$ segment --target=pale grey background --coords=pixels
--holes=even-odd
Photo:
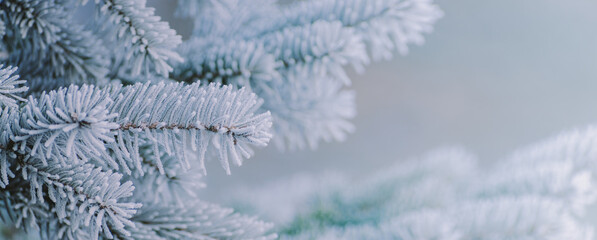
[[[509,0],[491,1],[469,0],[437,0],[446,16],[437,23],[435,32],[427,37],[427,43],[421,47],[412,47],[409,55],[389,61],[371,64],[364,75],[352,75],[357,93],[358,117],[353,121],[358,130],[342,143],[322,144],[318,150],[280,153],[273,146],[260,152],[241,167],[232,169],[232,176],[226,176],[217,162],[208,163],[206,199],[216,198],[218,193],[225,193],[228,187],[240,184],[258,185],[301,172],[320,173],[329,169],[356,175],[366,174],[441,146],[452,145],[463,146],[479,156],[484,163],[491,163],[514,150],[567,129],[584,126],[597,121],[597,0]],[[148,3],[160,7],[157,12],[169,20],[174,1],[154,1]],[[174,24],[182,34],[188,34],[190,26],[188,21],[176,20]]]

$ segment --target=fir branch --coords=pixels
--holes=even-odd
[[[266,146],[271,136],[268,132],[271,125],[270,113],[254,114],[261,103],[255,95],[244,89],[236,91],[232,87],[213,84],[204,87],[199,84],[186,85],[179,83],[169,83],[151,84],[147,83],[124,87],[117,85],[102,90],[91,86],[73,86],[41,94],[39,99],[31,97],[22,112],[14,140],[31,148],[31,156],[39,157],[44,164],[50,158],[61,158],[65,156],[86,162],[92,160],[101,165],[114,169],[121,168],[130,175],[130,168],[140,169],[139,138],[148,140],[156,150],[160,145],[168,155],[175,155],[186,166],[190,166],[183,150],[188,146],[199,150],[200,167],[205,172],[204,161],[211,140],[214,150],[226,172],[230,173],[229,158],[237,165],[241,164],[243,158],[249,158],[252,154],[251,146]],[[160,156],[156,154],[156,163],[163,175],[164,172]],[[111,150],[113,157],[107,154],[106,149]]]
[[[226,7],[235,1],[212,1],[209,14],[197,18],[195,36],[198,40],[189,42],[187,46],[178,50],[189,60],[184,64],[176,66],[173,77],[178,80],[190,82],[204,80],[251,87],[266,103],[264,109],[271,111],[276,121],[277,145],[283,146],[282,142],[288,141],[289,148],[316,147],[320,140],[342,140],[353,127],[347,120],[354,115],[354,107],[349,93],[322,81],[338,80],[349,86],[350,81],[344,69],[349,63],[358,71],[362,71],[364,65],[370,63],[366,48],[367,44],[375,58],[392,56],[390,51],[397,48],[405,53],[407,44],[422,42],[422,34],[431,30],[431,26],[442,13],[430,0],[377,0],[372,4],[359,0],[344,1],[328,0],[323,1],[304,1],[281,7],[286,12],[276,17],[256,14],[245,19],[241,13],[242,6]],[[255,71],[255,65],[246,66],[247,59],[261,59],[264,53],[244,50],[246,45],[265,46],[264,52],[273,55],[277,63],[273,72],[270,64],[263,64]],[[316,86],[307,86],[315,82],[332,89],[323,94],[317,93]],[[268,67],[266,79],[252,77],[255,72],[262,74],[264,67]],[[240,25],[248,32],[238,31],[225,32]],[[276,72],[283,80],[270,81]],[[300,109],[296,114],[287,109]],[[228,19],[219,23],[212,19]],[[293,82],[309,82],[299,86]],[[327,108],[331,105],[343,106],[339,108]],[[266,10],[269,4],[262,4]],[[221,44],[221,40],[230,44]]]
[[[112,121],[118,114],[108,112],[107,107],[111,100],[107,92],[93,86],[85,85],[81,87],[73,86],[41,94],[39,98],[30,97],[28,103],[22,111],[19,133],[13,140],[27,142],[31,145],[30,155],[39,157],[44,164],[50,158],[59,157],[63,155],[69,158],[76,159],[80,158],[85,161],[89,158],[100,156],[106,151],[105,143],[115,142],[112,131],[120,126]]]
[[[281,73],[297,67],[313,76],[323,76],[339,80],[349,85],[350,81],[343,67],[349,63],[360,72],[369,61],[364,45],[359,36],[354,34],[353,28],[343,28],[340,22],[333,22],[319,21],[311,25],[289,28],[251,40],[229,41],[223,44],[216,43],[211,46],[204,40],[197,39],[189,41],[179,48],[179,52],[188,60],[184,63],[176,66],[172,77],[180,81],[192,82],[202,80],[243,86],[258,85],[263,81],[279,78]]]
[[[72,86],[41,94],[39,98],[30,97],[27,103],[18,113],[8,108],[2,112],[2,132],[1,167],[4,187],[9,185],[8,178],[14,178],[17,170],[31,186],[31,198],[42,202],[48,197],[57,209],[56,214],[61,223],[56,223],[62,230],[60,236],[78,236],[79,225],[71,221],[78,221],[86,227],[91,223],[91,227],[81,232],[91,234],[92,239],[100,233],[110,237],[110,230],[121,231],[129,216],[126,209],[134,209],[137,205],[130,203],[119,205],[114,199],[131,196],[133,187],[130,181],[120,185],[121,175],[105,169],[117,169],[141,166],[132,159],[139,156],[139,142],[146,142],[156,149],[163,149],[154,152],[155,159],[151,163],[155,169],[147,175],[147,180],[153,176],[157,179],[162,177],[156,175],[155,168],[162,174],[171,173],[173,164],[184,171],[190,164],[184,151],[188,145],[197,146],[200,154],[199,167],[205,172],[204,160],[210,141],[226,170],[230,172],[228,164],[229,155],[239,166],[241,160],[251,155],[249,145],[265,146],[271,137],[268,132],[271,122],[269,113],[254,114],[260,103],[256,96],[244,89],[236,90],[232,87],[213,84],[204,87],[199,84],[163,83],[154,85],[147,83],[123,87],[119,84],[102,90],[93,86]],[[115,203],[114,208],[92,207]],[[110,210],[124,216],[115,218]],[[166,165],[160,160],[165,154],[170,156],[164,158]],[[61,225],[70,222],[68,229]],[[106,153],[107,149],[111,151],[111,156]],[[141,173],[147,170],[139,167]],[[73,211],[77,206],[81,211]],[[96,216],[91,221],[89,216]]]
[[[272,135],[268,132],[271,125],[270,113],[254,114],[262,102],[256,95],[244,89],[236,91],[233,87],[213,84],[203,87],[198,83],[187,85],[180,83],[161,83],[156,85],[138,84],[120,89],[111,90],[114,101],[109,107],[109,112],[118,113],[117,123],[121,126],[116,130],[117,136],[116,142],[109,145],[110,149],[115,152],[118,158],[128,162],[132,162],[139,167],[140,159],[138,155],[139,137],[147,138],[156,150],[161,145],[167,154],[177,156],[185,166],[189,166],[188,162],[183,150],[188,146],[194,150],[198,150],[200,167],[205,172],[204,161],[209,142],[213,142],[214,151],[226,172],[230,174],[229,158],[237,165],[241,165],[243,158],[249,158],[252,154],[251,146],[266,146]],[[165,173],[160,158],[156,153],[156,161],[161,173]]]
[[[73,165],[65,165],[57,161],[53,161],[45,164],[38,159],[30,157],[19,158],[16,170],[30,186],[29,198],[35,203],[43,204],[49,200],[52,204],[53,213],[60,224],[57,229],[59,237],[66,236],[76,236],[76,231],[82,230],[90,235],[91,239],[98,239],[101,233],[111,235],[110,229],[125,234],[129,234],[125,227],[133,225],[129,219],[141,205],[136,203],[128,202],[119,202],[119,200],[132,196],[134,188],[131,182],[120,183],[122,175],[111,171],[105,171],[91,164]],[[41,222],[46,221],[42,218]]]
[[[195,20],[194,40],[179,49],[190,62],[179,64],[181,57],[174,50],[182,39],[141,0],[96,0],[98,17],[95,22],[106,20],[106,28],[89,30],[71,22],[74,11],[87,1],[55,0],[0,0],[0,22],[1,48],[8,53],[6,63],[17,65],[22,76],[28,78],[29,91],[57,90],[37,93],[24,100],[18,95],[27,90],[14,74],[15,68],[0,68],[0,181],[2,206],[13,223],[41,233],[43,239],[275,239],[277,234],[270,234],[272,225],[196,199],[195,190],[203,185],[200,178],[205,174],[205,157],[218,158],[226,172],[230,175],[230,160],[237,166],[253,154],[251,147],[266,146],[271,138],[272,119],[280,123],[276,127],[281,142],[288,141],[291,147],[316,146],[320,140],[342,140],[353,127],[346,119],[354,117],[354,94],[342,88],[349,83],[343,67],[351,63],[358,70],[369,61],[365,44],[382,52],[421,40],[421,33],[429,30],[439,13],[429,0],[377,0],[370,6],[364,0],[304,2],[295,9],[280,15],[275,0],[244,1],[236,0],[180,1],[184,4],[211,6],[208,10],[192,9],[180,14],[201,13]],[[346,208],[356,213],[344,215],[357,222],[379,214],[370,207],[378,202],[388,209],[405,210],[383,200],[397,199],[396,203],[415,208],[443,205],[426,194],[432,185],[422,177],[407,175],[404,179],[413,186],[400,186],[399,197],[385,195],[361,199],[357,196],[325,209]],[[190,82],[200,81],[219,82],[208,85],[176,83],[164,78],[170,73],[176,80]],[[431,180],[452,183],[450,177],[460,177],[460,171],[453,174],[441,175]],[[105,78],[114,78],[131,85],[113,84],[105,86]],[[550,194],[571,189],[564,187],[546,190]],[[96,85],[66,86],[71,83],[92,82]],[[563,178],[568,183],[576,168]],[[309,12],[305,6],[325,8]],[[334,227],[342,222],[332,218]],[[388,184],[384,190],[400,184]],[[347,196],[346,192],[339,191],[339,196]],[[414,189],[424,190],[419,196]]]
[[[23,80],[19,80],[19,76],[14,74],[18,68],[9,66],[5,67],[0,64],[0,107],[4,106],[13,108],[17,107],[17,102],[26,100],[19,96],[21,94],[27,91],[28,89],[27,87],[22,85],[27,81]]]
[[[92,82],[102,82],[107,72],[107,61],[103,55],[105,51],[102,45],[92,33],[71,22],[70,14],[64,9],[66,2],[61,1],[21,0],[9,0],[1,2],[0,7],[3,11],[2,17],[10,30],[3,39],[8,53],[8,63],[15,66],[19,66],[19,71],[22,76],[28,79],[43,78],[63,78],[71,83]]]
[[[309,25],[290,28],[286,28],[281,31],[265,36],[260,39],[267,48],[267,52],[271,52],[282,65],[278,71],[287,71],[297,65],[301,67],[300,71],[306,71],[310,72],[312,76],[323,76],[339,80],[349,86],[350,80],[342,67],[348,64],[352,64],[357,71],[362,72],[364,67],[369,61],[364,45],[361,40],[360,36],[354,34],[353,28],[344,28],[339,21],[334,22],[318,21]]]
[[[14,178],[15,176],[14,172],[11,169],[15,159],[17,158],[17,154],[15,153],[13,148],[15,144],[14,143],[11,138],[12,138],[16,129],[14,127],[18,121],[19,114],[17,110],[13,108],[5,108],[0,111],[0,178],[0,187],[5,188],[9,183],[9,178]]]
[[[184,57],[186,61],[175,66],[174,70],[170,77],[179,81],[183,81],[189,83],[204,80],[210,82],[219,82],[225,84],[231,84],[241,86],[246,86],[257,85],[280,77],[280,75],[276,70],[278,64],[273,56],[265,50],[262,44],[254,42],[236,41],[231,41],[225,44],[205,45],[204,41],[197,39],[186,41],[178,50]]]
[[[313,23],[319,20],[334,21],[341,21],[343,26],[353,28],[358,35],[362,37],[369,47],[374,59],[384,58],[388,59],[392,57],[391,50],[398,50],[402,55],[407,52],[409,44],[422,44],[424,40],[423,34],[432,31],[432,24],[444,14],[431,0],[335,0],[312,1],[300,1],[285,7],[284,12],[278,20],[271,22],[270,26],[264,27],[262,31],[254,31],[252,37],[259,36],[265,33],[278,31],[291,26],[299,26]]]
[[[168,23],[160,20],[159,16],[154,15],[155,9],[145,6],[145,0],[134,0],[130,1],[122,0],[96,0],[96,3],[100,3],[99,10],[103,15],[106,15],[106,22],[111,22],[117,25],[117,40],[124,44],[125,49],[124,60],[133,62],[131,70],[133,77],[142,73],[149,73],[150,69],[163,76],[167,76],[172,69],[167,61],[182,61],[182,59],[173,49],[182,42],[181,37],[174,30],[170,28]]]

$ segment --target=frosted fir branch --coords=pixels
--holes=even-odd
[[[277,235],[272,233],[268,233],[274,225],[260,221],[255,218],[242,215],[236,213],[231,209],[221,207],[217,205],[199,201],[191,201],[191,203],[183,207],[156,205],[144,205],[136,215],[131,220],[135,222],[135,227],[130,230],[132,234],[130,239],[228,239],[265,240],[276,239]]]
[[[342,67],[350,64],[361,73],[369,60],[365,47],[359,36],[355,35],[353,29],[342,27],[341,22],[333,22],[319,21],[311,25],[289,28],[252,40],[229,41],[224,44],[217,43],[210,46],[205,40],[195,39],[184,44],[178,51],[186,58],[186,62],[176,66],[172,77],[180,81],[192,82],[202,80],[236,84],[242,86],[258,85],[265,81],[280,77],[280,73],[295,68],[308,72],[313,77],[325,77],[337,79],[349,86],[350,80]]]
[[[354,28],[358,35],[362,37],[369,48],[374,59],[384,58],[388,59],[392,57],[391,50],[398,50],[402,55],[407,52],[409,44],[422,44],[424,40],[423,34],[430,32],[435,21],[443,15],[442,11],[430,0],[348,0],[334,0],[312,1],[299,1],[284,8],[284,12],[279,20],[275,21],[268,27],[264,27],[262,31],[256,31],[254,37],[267,32],[273,32],[291,26],[311,24],[319,20],[334,21],[341,21],[343,26]]]
[[[114,169],[122,169],[125,173],[131,174],[131,168],[141,170],[139,151],[139,143],[148,142],[156,149],[161,146],[167,154],[176,156],[185,167],[189,165],[188,158],[184,151],[188,146],[199,151],[200,168],[205,172],[204,159],[211,141],[212,151],[220,161],[226,172],[230,174],[229,161],[239,166],[244,158],[249,158],[252,154],[251,146],[266,146],[271,136],[269,132],[271,125],[270,113],[254,114],[261,103],[256,95],[244,89],[236,90],[232,87],[213,84],[204,87],[198,83],[190,85],[179,83],[167,83],[153,84],[147,83],[124,87],[117,85],[104,89],[100,89],[93,86],[72,86],[47,93],[42,93],[39,98],[30,97],[21,114],[13,140],[30,148],[30,155],[37,157],[44,163],[51,158],[62,159],[66,157],[85,162],[93,160],[98,164]],[[156,154],[156,164],[163,175],[164,171],[160,156]],[[107,148],[113,155],[107,155]]]
[[[112,234],[129,235],[122,230],[132,211],[139,206],[133,203],[119,204],[117,199],[131,197],[133,189],[131,180],[120,185],[122,176],[107,169],[118,169],[126,173],[126,167],[138,168],[141,175],[159,181],[168,180],[168,186],[177,185],[190,165],[185,152],[189,144],[196,146],[201,158],[197,163],[203,171],[205,154],[212,143],[211,151],[222,160],[222,164],[229,174],[228,158],[239,164],[242,158],[251,156],[250,145],[265,146],[270,138],[271,119],[269,113],[255,114],[260,105],[260,100],[252,93],[244,89],[237,90],[230,86],[174,83],[140,84],[128,86],[116,85],[103,89],[88,85],[72,86],[41,94],[38,98],[31,97],[21,109],[6,108],[2,113],[0,125],[1,129],[0,167],[3,177],[3,188],[21,184],[30,185],[30,199],[41,202],[50,201],[59,221],[51,228],[60,232],[59,237],[76,238],[88,233],[92,239],[100,235],[108,237]],[[134,162],[133,158],[139,157],[140,144],[148,144],[155,149],[151,162]],[[123,217],[113,220],[110,211],[93,205],[105,206],[116,203],[114,211],[122,211]],[[23,176],[20,181],[7,181],[19,176]],[[192,177],[200,176],[195,172],[188,175]],[[147,166],[151,166],[153,171],[148,171]]]
[[[182,61],[182,58],[173,49],[182,42],[181,36],[177,35],[175,31],[169,27],[168,23],[161,20],[159,16],[154,15],[155,9],[146,6],[145,0],[134,0],[130,1],[122,0],[95,0],[99,5],[99,11],[106,16],[106,21],[116,24],[116,35],[119,42],[124,43],[125,51],[124,60],[132,62],[132,66],[131,71],[133,76],[148,73],[153,70],[158,74],[166,77],[172,68],[167,61]]]
[[[107,61],[104,57],[104,48],[94,35],[80,26],[71,22],[71,17],[64,7],[65,2],[55,1],[28,0],[24,1],[11,0],[1,2],[0,7],[4,13],[2,17],[10,30],[3,39],[4,44],[8,53],[8,64],[18,66],[20,74],[27,79],[44,78],[50,77],[55,78],[63,78],[72,83],[103,81],[107,71]]]
[[[175,66],[174,70],[170,77],[179,81],[190,82],[196,82],[202,80],[210,82],[219,82],[225,84],[230,84],[249,87],[253,84],[260,84],[280,77],[280,75],[276,70],[278,64],[273,56],[264,49],[263,45],[255,42],[233,41],[223,44],[217,44],[210,46],[198,39],[191,39],[183,44],[178,51],[185,57],[185,62]]]
[[[296,66],[300,66],[302,71],[306,71],[311,72],[313,76],[323,76],[339,80],[349,86],[350,80],[344,70],[344,66],[350,64],[360,72],[364,71],[363,65],[368,64],[369,60],[366,51],[365,46],[361,40],[360,36],[354,34],[353,28],[344,28],[339,21],[332,22],[318,21],[314,23],[304,26],[285,28],[281,31],[265,36],[261,39],[268,52],[272,53],[283,66],[279,69],[288,69]]]
[[[146,84],[138,84],[120,89],[111,90],[114,101],[109,107],[110,112],[118,114],[117,123],[121,126],[115,130],[117,134],[116,142],[109,145],[119,159],[139,165],[140,161],[138,154],[139,138],[146,138],[156,151],[161,146],[168,155],[175,155],[185,167],[190,165],[183,150],[188,147],[198,152],[199,160],[199,167],[205,173],[204,159],[211,141],[213,153],[220,161],[226,172],[230,174],[229,160],[240,166],[244,158],[249,158],[253,153],[250,146],[266,146],[272,136],[269,132],[272,123],[270,113],[254,114],[261,104],[261,100],[254,94],[245,89],[236,90],[231,86],[222,86],[218,84],[213,84],[202,86],[198,83],[187,85],[180,83],[163,83],[154,85]],[[158,153],[156,154],[156,161],[161,173],[165,173]]]
[[[263,3],[244,5],[243,1],[235,5],[235,0],[217,0],[208,2],[204,14],[196,18],[194,36],[197,40],[178,50],[188,61],[175,67],[173,77],[180,81],[212,81],[251,87],[268,105],[271,99],[276,102],[263,108],[271,111],[276,121],[276,144],[283,147],[284,142],[289,142],[288,148],[316,147],[320,140],[342,140],[353,127],[346,119],[355,114],[349,112],[347,103],[338,111],[319,107],[325,103],[316,103],[314,99],[325,100],[321,95],[309,96],[312,87],[302,85],[298,88],[294,85],[290,87],[282,85],[300,78],[311,83],[320,81],[315,79],[338,80],[347,85],[351,83],[343,67],[350,64],[359,72],[369,61],[367,45],[375,58],[391,57],[391,50],[397,49],[406,52],[406,45],[413,43],[422,43],[422,34],[431,31],[431,25],[443,14],[430,0],[377,0],[373,3],[360,0],[341,1],[337,0],[315,1],[303,1],[285,6],[278,6],[267,1]],[[264,53],[245,49],[247,45],[265,46],[264,52],[273,55],[276,61],[275,71],[283,78],[294,78],[261,83],[259,78],[252,77],[254,72],[261,73],[266,66],[268,79],[275,75],[270,64],[260,64],[259,71],[254,70],[256,65],[247,66],[246,59],[263,59]],[[306,118],[292,116],[284,107],[292,106],[312,114],[305,114]],[[323,118],[322,123],[309,126],[306,122],[318,118]],[[352,101],[345,97],[336,97],[333,104]],[[285,10],[281,15],[269,8]],[[250,9],[260,6],[256,11],[241,11],[241,9]],[[290,89],[300,89],[298,93],[291,93]],[[287,95],[293,95],[290,99],[282,99]],[[271,13],[261,15],[262,11]],[[297,72],[302,72],[299,78]]]
[[[60,25],[58,17],[67,17],[66,13],[56,1],[46,1],[26,0],[22,1],[18,0],[9,0],[3,2],[2,7],[6,12],[4,18],[16,26],[19,26],[14,31],[24,38],[28,37],[39,37],[42,43],[51,43],[52,39],[56,37],[56,31],[60,29]],[[41,45],[36,47],[44,48],[48,46]]]
[[[279,64],[278,71],[298,64],[303,66],[302,70],[308,70],[319,75],[328,74],[349,84],[348,78],[342,67],[347,64],[352,64],[358,71],[362,71],[363,65],[369,62],[365,47],[361,40],[361,36],[356,35],[354,29],[344,27],[340,21],[327,22],[322,20],[295,26],[290,26],[251,38],[243,38],[243,29],[256,30],[249,26],[269,25],[270,20],[278,11],[278,7],[272,0],[265,0],[258,3],[232,0],[215,0],[210,2],[212,6],[205,12],[204,16],[198,16],[195,25],[201,31],[194,33],[195,38],[201,41],[189,41],[193,48],[188,47],[178,50],[189,57],[192,65],[219,65],[240,62],[247,58],[246,45],[265,46],[265,51],[275,56]],[[193,49],[201,49],[204,42],[213,42],[222,53],[218,54],[211,52],[193,51]],[[234,67],[221,68],[216,69],[205,69],[212,75],[222,75],[223,70],[238,72]],[[189,56],[194,55],[207,56],[198,59]],[[223,45],[217,43],[222,41],[231,42]],[[208,73],[196,77],[201,80]],[[230,54],[239,51],[244,54]],[[259,57],[261,53],[252,53]],[[258,25],[254,22],[265,22]],[[266,15],[262,12],[272,12]],[[205,80],[211,80],[210,75]]]
[[[0,180],[0,187],[5,188],[9,183],[9,178],[15,178],[15,173],[11,170],[15,161],[13,160],[18,157],[13,148],[14,144],[12,138],[16,129],[15,126],[18,120],[19,114],[18,110],[14,108],[3,108],[0,112]]]
[[[28,90],[28,87],[24,86],[25,80],[20,80],[18,75],[14,74],[18,68],[9,66],[5,67],[0,63],[0,107],[9,107],[13,108],[17,107],[17,103],[20,101],[21,102],[26,100],[19,96]]]
[[[102,44],[92,32],[79,26],[69,23],[62,26],[61,30],[58,34],[59,38],[53,44],[49,45],[48,52],[41,55],[47,59],[40,64],[46,64],[45,70],[40,71],[34,76],[37,78],[43,78],[48,76],[64,79],[71,83],[92,83],[100,85],[105,84],[107,71],[108,61],[104,54],[106,50]],[[26,68],[26,63],[22,62],[17,66],[20,66],[20,72],[31,71],[35,72],[35,70]],[[15,49],[15,53],[20,52]],[[35,64],[35,61],[30,64]]]
[[[91,164],[75,165],[65,165],[58,162],[52,162],[44,165],[39,159],[28,157],[22,157],[18,159],[16,170],[24,182],[10,184],[25,184],[25,190],[29,184],[30,193],[27,199],[42,205],[48,202],[53,210],[49,213],[54,215],[46,219],[36,219],[41,223],[58,220],[58,226],[53,230],[58,232],[59,238],[77,236],[79,230],[88,233],[92,239],[98,239],[101,235],[110,236],[112,231],[117,231],[123,234],[129,234],[125,227],[134,225],[129,220],[141,205],[133,202],[122,202],[122,199],[132,196],[134,188],[131,182],[121,183],[122,175],[111,171],[105,171]]]
[[[39,158],[45,164],[49,159],[64,156],[73,159],[86,159],[105,155],[106,143],[114,142],[113,130],[120,126],[113,122],[117,114],[109,112],[107,108],[111,100],[108,93],[93,86],[85,85],[81,87],[73,86],[41,94],[39,98],[30,97],[27,105],[23,108],[20,120],[20,129],[14,140],[32,146],[29,155]]]

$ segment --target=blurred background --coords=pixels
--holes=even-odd
[[[226,175],[217,162],[208,163],[207,189],[203,198],[213,200],[231,188],[240,185],[258,186],[279,179],[306,172],[314,175],[331,170],[346,173],[352,176],[362,176],[442,146],[461,146],[476,154],[483,164],[491,164],[515,150],[565,130],[597,122],[597,0],[512,0],[490,1],[466,0],[435,0],[445,13],[423,46],[413,46],[407,56],[397,56],[391,61],[372,63],[362,75],[352,74],[353,86],[357,93],[358,116],[353,120],[357,130],[345,142],[321,144],[318,149],[282,153],[272,146],[259,151],[241,167],[233,167],[231,176]],[[192,22],[172,18],[175,2],[154,0],[148,2],[184,36],[188,36]]]

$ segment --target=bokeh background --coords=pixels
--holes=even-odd
[[[411,47],[409,54],[390,61],[376,62],[369,66],[365,74],[352,74],[353,86],[357,93],[358,116],[353,120],[357,130],[345,142],[321,144],[318,149],[289,152],[281,152],[272,146],[260,151],[240,168],[233,168],[231,177],[226,175],[217,162],[208,163],[207,187],[203,199],[216,200],[235,186],[246,185],[256,188],[266,183],[305,172],[314,175],[329,171],[338,171],[357,177],[373,173],[377,170],[411,158],[442,146],[462,146],[476,154],[484,165],[491,164],[515,150],[565,130],[597,122],[597,18],[597,0],[510,0],[490,1],[468,0],[435,0],[445,13],[424,45]],[[176,2],[154,0],[148,2],[183,35],[188,36],[191,26],[189,20],[171,18]]]

